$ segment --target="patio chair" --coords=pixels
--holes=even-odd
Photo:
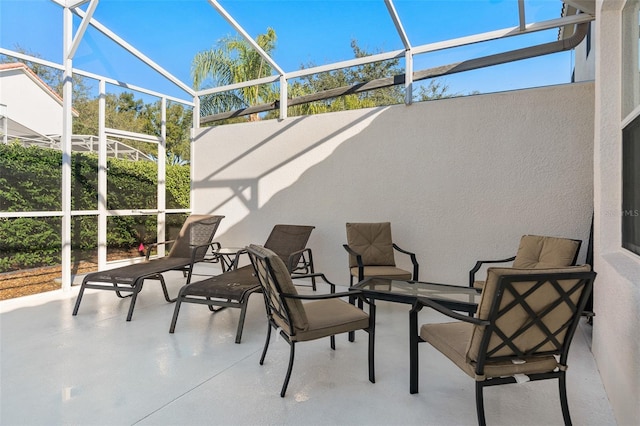
[[[476,281],[475,276],[476,274],[484,264],[491,264],[513,262],[512,267],[515,268],[536,269],[547,268],[560,268],[575,265],[582,241],[578,240],[546,236],[528,235],[521,236],[521,238],[518,250],[515,256],[504,259],[492,260],[483,260],[477,261],[475,265],[469,272],[469,286],[478,289],[482,289],[485,281]]]
[[[73,311],[73,316],[77,314],[85,289],[94,289],[114,291],[119,298],[132,297],[126,321],[131,321],[137,297],[146,280],[156,280],[160,281],[166,302],[174,302],[176,299],[170,299],[162,273],[174,270],[183,271],[187,276],[187,281],[191,279],[193,265],[204,260],[208,250],[218,243],[211,243],[221,220],[225,216],[203,215],[190,215],[183,225],[177,239],[154,244],[147,249],[145,261],[109,270],[101,271],[87,274],[83,279]],[[171,244],[171,248],[167,256],[155,259],[149,259],[152,249],[162,244]],[[132,293],[124,296],[123,293]]]
[[[354,284],[354,277],[359,282],[368,277],[376,276],[382,278],[402,280],[418,280],[419,266],[414,253],[402,249],[392,241],[391,225],[388,221],[381,223],[346,223],[347,244],[342,245],[349,254],[350,285]],[[412,273],[396,266],[394,255],[394,250],[409,256],[413,266]]]
[[[335,335],[363,329],[369,333],[368,356],[369,380],[375,383],[374,366],[374,357],[375,315],[368,316],[364,311],[340,298],[355,295],[362,296],[357,291],[353,292],[335,293],[335,284],[328,281],[323,274],[315,274],[330,286],[330,293],[322,295],[299,295],[293,283],[287,267],[280,257],[270,250],[260,246],[251,245],[247,250],[263,291],[268,321],[268,329],[264,348],[259,363],[263,365],[269,344],[272,327],[290,346],[289,364],[280,394],[284,398],[290,378],[293,366],[296,343],[330,337],[331,348],[335,350]],[[375,306],[371,304],[370,309],[375,310]],[[306,299],[308,303],[301,303]]]
[[[419,332],[419,341],[426,341],[448,358],[475,381],[476,405],[478,424],[482,426],[486,425],[483,396],[483,389],[488,386],[552,379],[558,379],[560,402],[565,425],[571,424],[566,391],[566,373],[569,348],[581,315],[593,285],[596,274],[590,271],[590,265],[574,267],[538,270],[505,268],[489,268],[476,318],[453,312],[430,299],[420,298],[413,307],[413,311],[418,311],[425,305],[461,322],[454,322],[422,325]]]
[[[192,303],[208,305],[210,312],[216,313],[228,307],[240,308],[240,315],[236,335],[235,342],[240,344],[249,297],[254,293],[260,290],[260,284],[251,264],[242,267],[238,267],[240,255],[246,252],[242,249],[236,256],[231,270],[216,276],[192,283],[188,281],[186,285],[182,287],[178,295],[171,323],[169,332],[174,333],[180,309],[182,303]],[[316,277],[314,273],[313,259],[311,249],[306,247],[309,238],[314,226],[292,225],[279,224],[274,226],[264,246],[276,253],[285,263],[290,274],[296,278],[310,277],[312,289],[316,291]]]

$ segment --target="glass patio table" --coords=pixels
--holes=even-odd
[[[413,305],[419,297],[424,297],[435,301],[449,309],[468,313],[472,316],[476,311],[481,293],[474,288],[444,284],[414,281],[384,279],[372,277],[364,280],[349,288],[361,290],[364,297],[374,302],[380,300]],[[410,344],[410,393],[418,393],[418,346],[419,342],[418,315],[417,311],[411,310],[409,314]],[[371,312],[375,319],[375,308]]]

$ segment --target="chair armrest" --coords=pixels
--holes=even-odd
[[[397,251],[399,252],[410,256],[411,261],[413,265],[413,278],[411,278],[415,281],[419,281],[418,275],[419,277],[419,265],[416,258],[416,254],[412,252],[403,249],[398,246],[397,244],[393,243],[393,248]]]
[[[347,244],[343,244],[344,249],[351,255],[355,257],[358,265],[358,267],[363,267],[362,257],[359,253],[354,250],[349,246]]]
[[[186,284],[190,283],[192,278],[194,265],[199,262],[206,260],[204,257],[209,249],[214,249],[214,247],[220,248],[220,243],[216,242],[206,244],[202,245],[190,245],[191,251],[191,258],[189,267],[188,272]],[[199,260],[198,257],[201,252],[201,257]]]
[[[333,293],[318,295],[317,294],[311,295],[292,294],[286,293],[281,293],[281,296],[284,298],[304,300],[318,300],[338,298],[344,297],[357,296],[358,292],[349,291],[347,292]]]
[[[296,251],[290,254],[288,258],[287,265],[288,270],[293,274],[301,260],[302,259],[304,263],[304,267],[299,268],[303,269],[309,273],[314,273],[313,268],[312,253],[310,248],[306,248],[301,250]],[[310,260],[306,261],[303,254],[307,253],[309,259]],[[294,260],[297,256],[300,259],[294,265]]]
[[[145,256],[145,260],[149,260],[150,258],[151,253],[153,249],[158,247],[162,245],[166,245],[174,243],[177,240],[167,240],[169,241],[159,242],[153,243],[147,246],[147,248]]]
[[[483,264],[488,263],[503,263],[510,262],[514,260],[515,260],[515,256],[513,256],[505,259],[493,260],[481,260],[477,261],[475,265],[469,272],[469,287],[473,287],[473,283],[475,282],[475,275],[482,266]]]
[[[358,268],[358,281],[362,281],[364,278],[364,266],[362,258],[362,256],[346,244],[343,244],[344,249],[351,255],[356,257],[356,260]]]
[[[326,278],[326,276],[322,273],[310,273],[308,274],[294,274],[293,273],[292,278],[298,279],[309,278],[321,278],[324,282],[330,286],[330,292],[331,294],[335,294],[335,288],[336,284],[335,284]]]
[[[481,320],[477,318],[466,315],[461,314],[457,312],[451,310],[445,307],[431,299],[423,297],[418,297],[416,301],[412,306],[411,313],[416,313],[420,311],[425,305],[449,317],[462,321],[478,325],[482,325],[485,326],[490,324],[490,321],[486,320]]]

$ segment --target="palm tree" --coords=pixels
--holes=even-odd
[[[199,90],[204,87],[222,86],[268,76],[272,74],[272,68],[254,48],[244,39],[238,36],[227,36],[219,41],[216,48],[205,51],[198,52],[192,62],[191,71],[194,89]],[[276,99],[276,90],[272,84],[248,87],[236,90],[204,96],[201,100],[201,110],[203,114],[208,115],[243,108],[257,104],[269,102]],[[276,32],[271,28],[267,28],[267,32],[257,36],[256,43],[268,54],[275,49],[276,41]],[[258,114],[249,117],[251,122],[259,119]]]

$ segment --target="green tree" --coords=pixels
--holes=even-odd
[[[228,36],[219,41],[216,47],[206,51],[198,52],[192,61],[191,72],[193,80],[193,87],[197,90],[207,87],[222,86],[272,75],[272,68],[256,50],[244,38]],[[276,99],[276,92],[273,85],[257,85],[223,93],[219,93],[202,97],[201,104],[201,113],[208,115],[243,108],[262,103],[266,103]],[[257,36],[256,42],[268,55],[276,48],[276,32],[271,28],[267,28],[267,32]],[[249,120],[255,121],[259,119],[258,114],[250,115]]]
[[[295,82],[289,88],[290,97],[298,97],[340,87],[352,86],[361,83],[402,74],[403,70],[399,66],[399,59],[395,59],[365,64],[349,68],[342,69],[306,76]],[[404,88],[400,86],[393,86],[359,93],[346,95],[291,107],[288,112],[291,115],[298,115],[338,111],[402,103],[404,99]],[[356,40],[351,40],[351,47],[356,59],[372,55],[359,46]],[[313,68],[316,64],[310,63],[302,68]]]
[[[192,126],[192,110],[186,108],[179,103],[169,102],[166,108],[166,138],[167,160],[169,164],[179,165],[188,163],[190,159],[190,130]],[[143,133],[160,136],[162,123],[160,109],[162,102],[158,101],[150,104],[145,104],[138,117],[141,121]]]

